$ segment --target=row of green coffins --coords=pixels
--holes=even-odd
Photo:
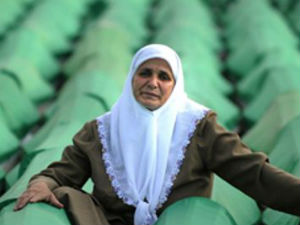
[[[298,85],[300,81],[300,77],[298,72],[300,68],[300,52],[294,49],[287,49],[282,51],[277,51],[271,52],[262,59],[255,68],[248,73],[243,79],[239,81],[237,88],[239,95],[248,103],[244,110],[244,116],[248,123],[252,124],[258,121],[258,120],[266,111],[270,106],[273,100],[280,95],[292,91],[300,92],[300,86]]]
[[[80,0],[72,1],[68,0],[58,1],[19,1],[10,1],[10,4],[1,16],[6,15],[15,4],[25,7],[24,4],[31,3],[30,7],[15,26],[6,33],[0,45],[0,118],[1,122],[0,127],[0,133],[5,141],[2,141],[0,147],[0,160],[1,162],[15,151],[19,145],[19,139],[33,126],[39,121],[41,117],[37,109],[37,105],[55,96],[55,91],[49,82],[57,76],[60,66],[54,54],[63,52],[69,50],[70,44],[60,44],[67,43],[78,34],[80,26],[80,22],[83,15],[87,11],[90,0]],[[7,3],[1,1],[0,8]]]
[[[246,105],[243,111],[243,116],[246,120],[248,125],[252,125],[258,121],[264,114],[271,105],[274,99],[285,93],[293,91],[300,92],[300,88],[298,85],[300,77],[297,73],[300,68],[300,54],[298,48],[298,41],[295,34],[290,29],[286,20],[281,16],[279,11],[273,10],[270,2],[266,1],[258,1],[238,1],[230,6],[224,20],[228,25],[226,28],[226,35],[229,45],[230,53],[227,65],[231,71],[233,71],[239,80],[237,86],[238,95],[245,101]],[[243,41],[247,38],[247,42]]]
[[[23,223],[30,224],[40,223],[40,221],[47,221],[51,224],[70,224],[64,212],[47,205],[41,204],[31,205],[23,211],[16,213],[13,212],[11,207],[18,196],[25,190],[28,181],[31,176],[44,168],[51,161],[58,160],[65,145],[70,144],[73,135],[82,125],[86,121],[92,119],[108,110],[116,99],[116,92],[121,92],[113,80],[107,73],[109,70],[98,70],[96,61],[102,61],[103,67],[110,68],[105,64],[113,62],[121,67],[120,62],[125,59],[120,56],[120,61],[116,60],[120,55],[120,52],[125,52],[124,54],[127,58],[131,58],[131,53],[125,53],[129,50],[128,42],[120,41],[120,31],[111,29],[110,21],[103,25],[99,25],[99,29],[94,29],[96,25],[91,27],[87,32],[86,38],[95,38],[93,42],[87,43],[92,47],[88,49],[86,44],[81,44],[84,51],[88,51],[91,49],[94,53],[88,52],[85,56],[85,52],[80,52],[80,48],[75,49],[77,54],[82,58],[83,62],[75,61],[74,65],[79,66],[80,70],[66,71],[68,75],[73,75],[59,94],[59,97],[46,113],[48,119],[46,123],[31,140],[24,145],[24,156],[20,164],[13,169],[6,177],[6,184],[9,189],[1,198],[1,213],[0,218],[1,224]],[[98,56],[94,50],[96,46],[100,46],[101,57],[95,60],[91,56]],[[116,45],[110,42],[111,37],[116,37]],[[35,214],[38,212],[39,217],[31,217],[31,211]],[[110,66],[111,72],[116,68],[115,66]],[[11,94],[7,93],[8,99]],[[111,48],[104,48],[111,45]],[[109,50],[111,54],[106,54]],[[73,57],[70,61],[74,61]]]
[[[63,69],[69,80],[60,92],[58,98],[48,109],[45,113],[46,123],[31,139],[21,146],[24,150],[22,161],[5,176],[7,191],[1,198],[1,214],[0,218],[1,224],[10,224],[13,220],[17,223],[33,224],[40,220],[25,216],[30,212],[30,206],[21,213],[13,214],[10,207],[16,199],[26,187],[28,181],[31,176],[46,167],[49,162],[59,159],[64,146],[71,144],[72,137],[86,121],[93,119],[107,111],[117,99],[121,91],[121,84],[124,80],[130,60],[136,44],[142,44],[146,35],[146,30],[142,21],[146,16],[146,1],[143,7],[140,3],[131,1],[131,5],[136,7],[130,7],[130,3],[125,4],[116,2],[110,6],[102,18],[89,24],[86,28],[84,37],[75,48],[75,54],[68,60]],[[43,214],[43,204],[37,204],[34,210],[41,210],[41,218],[47,218],[57,224],[61,221],[69,222],[62,211],[53,218],[53,211],[45,206],[49,210]],[[42,56],[46,55],[45,59],[51,59],[50,55],[41,44],[36,56],[31,58],[35,62],[44,62],[45,71],[51,70],[58,69],[56,66],[51,69],[51,63],[43,61]],[[10,82],[15,89],[20,88],[16,79],[16,75],[4,70],[3,79],[10,80],[4,83],[8,89],[9,87],[6,83]],[[18,119],[11,115],[15,122],[27,124],[31,117],[26,118],[26,114],[23,110],[23,119],[21,111]],[[35,43],[30,41],[30,32],[19,32],[25,36],[28,43]],[[11,92],[7,92],[4,99],[9,107]],[[31,102],[32,107],[26,110],[33,109],[36,116],[31,120],[39,118],[35,108]],[[132,13],[130,16],[123,6],[130,8]],[[26,54],[26,46],[24,46],[22,53]],[[20,98],[19,107],[24,106]],[[18,90],[18,94],[22,97],[22,91]],[[5,107],[8,113],[12,112],[9,108]]]
[[[132,0],[125,3],[121,1],[112,1],[107,8],[101,17],[87,26],[82,39],[75,47],[74,53],[64,66],[63,69],[67,77],[73,76],[75,74],[84,72],[97,71],[105,72],[109,76],[116,81],[119,86],[123,85],[134,50],[141,46],[145,43],[148,36],[148,31],[146,28],[145,20],[147,15],[147,11],[150,6],[148,0],[139,2]]]
[[[205,4],[195,0],[192,0],[187,4],[181,1],[175,1],[165,0],[160,2],[159,6],[154,11],[154,18],[152,22],[156,32],[153,38],[155,43],[161,43],[169,45],[178,52],[182,60],[185,79],[185,88],[189,96],[194,100],[211,108],[219,113],[219,120],[222,124],[231,129],[235,126],[239,118],[239,109],[227,98],[234,90],[227,80],[225,80],[221,74],[222,69],[222,64],[219,60],[219,54],[222,50],[222,46],[213,17],[209,9]],[[177,31],[175,36],[172,31]]]
[[[30,5],[35,3],[38,0],[2,0],[0,3],[0,8],[1,12],[0,17],[0,36],[3,36],[8,29],[14,25],[20,17],[21,17],[26,13],[27,9]]]
[[[299,177],[299,141],[294,137],[299,132],[300,98],[300,89],[297,85],[299,82],[300,77],[297,73],[300,67],[299,54],[297,47],[297,39],[286,23],[285,19],[281,16],[279,12],[272,9],[270,2],[266,1],[236,1],[230,5],[224,18],[226,26],[225,32],[230,52],[227,64],[230,70],[234,72],[239,81],[237,88],[238,93],[246,103],[243,115],[251,129],[244,135],[243,140],[249,147],[255,151],[263,151],[268,154],[272,163],[289,172]],[[299,218],[273,210],[268,209],[263,212],[261,220],[266,224],[299,224]],[[252,216],[252,219],[258,217]]]
[[[257,64],[257,62],[273,51],[279,51],[287,49],[298,49],[298,39],[294,32],[289,27],[287,22],[278,11],[273,8],[268,1],[254,0],[252,1],[237,1],[231,5],[224,19],[226,26],[226,36],[230,53],[228,64],[229,68],[239,77],[245,77]]]
[[[106,112],[116,100],[121,91],[121,83],[123,83],[127,71],[126,69],[132,56],[132,51],[134,40],[143,39],[145,35],[145,28],[139,36],[136,32],[132,32],[132,39],[129,32],[122,29],[124,21],[119,12],[113,13],[117,8],[121,8],[122,4],[116,3],[115,9],[112,4],[104,18],[93,23],[86,30],[85,38],[77,47],[74,55],[66,64],[66,74],[74,78],[62,90],[57,101],[46,112],[46,119],[51,118],[44,128],[54,127],[58,124],[65,122],[63,118],[72,118],[76,121],[88,120],[90,115],[97,116],[94,112],[103,113],[103,106]],[[39,65],[46,71],[51,71],[56,74],[59,66],[50,67],[57,63],[49,52],[41,42],[37,51],[33,48],[31,52],[28,43],[37,44],[39,39],[35,39],[31,37],[31,33],[20,29],[13,35],[9,36],[8,41],[3,44],[4,51],[2,51],[3,57],[11,52],[15,60],[14,61],[6,60],[2,62],[3,69],[0,75],[1,83],[1,93],[0,98],[1,110],[0,114],[3,121],[0,131],[4,135],[6,141],[0,147],[0,155],[3,159],[12,154],[16,149],[19,143],[15,135],[21,136],[41,118],[36,107],[32,102],[34,99],[52,95],[55,93],[49,84],[43,79],[34,73],[34,69]],[[32,143],[50,143],[54,140],[47,129],[42,129],[32,140],[23,147],[26,150],[37,146]],[[137,21],[138,17],[144,14],[146,10],[140,7],[140,12],[135,10],[136,16],[131,15],[131,21]],[[6,47],[8,43],[12,47],[14,42],[18,45],[15,52],[10,50]],[[127,19],[127,23],[137,29],[136,22],[131,22]],[[22,61],[18,58],[25,58],[26,54],[31,54],[32,57],[27,57],[27,61]],[[29,68],[28,62],[34,63],[36,67]],[[95,110],[85,111],[80,109],[93,109],[94,106]],[[131,8],[129,2],[126,7]],[[139,22],[139,28],[143,23]],[[80,66],[73,68],[72,65]],[[75,116],[79,117],[82,116],[81,120]],[[19,52],[22,56],[17,56]],[[57,120],[57,124],[52,122]],[[135,4],[133,0],[131,5]],[[100,46],[100,49],[94,46]],[[146,3],[143,7],[147,7]],[[124,13],[124,17],[128,16]],[[44,136],[46,140],[42,140]]]
[[[243,111],[243,115],[250,130],[244,135],[243,140],[253,151],[263,151],[269,155],[271,163],[299,177],[299,163],[300,159],[299,154],[300,145],[299,141],[295,136],[299,133],[300,99],[300,87],[296,84],[300,82],[300,77],[297,73],[300,68],[300,55],[297,47],[298,41],[295,35],[289,28],[286,20],[282,17],[278,11],[274,10],[269,1],[237,1],[230,6],[224,18],[226,25],[226,36],[229,46],[230,53],[227,64],[230,70],[234,72],[239,81],[237,87],[238,94],[244,101],[246,105]],[[267,209],[262,213],[262,220],[264,224],[299,224],[299,218],[275,210]]]
[[[45,0],[41,1],[37,0],[33,1],[23,0],[13,0],[9,1],[5,0],[0,2],[1,14],[2,17],[13,17],[15,13],[10,13],[16,8],[25,8],[24,4],[31,2],[30,9],[24,10],[25,12],[20,19],[11,29],[17,29],[20,27],[27,29],[38,36],[51,52],[58,53],[67,50],[71,47],[69,40],[71,38],[78,34],[80,27],[80,18],[85,14],[90,3],[95,0],[72,0],[74,1],[66,0]],[[9,35],[9,31],[5,35],[5,36]]]

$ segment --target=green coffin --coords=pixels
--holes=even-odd
[[[268,154],[271,152],[275,145],[279,134],[284,127],[292,120],[299,116],[300,112],[300,96],[298,92],[291,92],[282,95],[277,98],[273,102],[271,106],[268,110],[258,122],[244,135],[243,140],[252,150],[257,151],[263,151]]]
[[[236,224],[231,216],[227,211],[227,210],[217,203],[207,198],[195,197],[190,197],[192,198],[187,198],[179,201],[169,206],[160,216],[158,220],[154,225],[234,225]]]

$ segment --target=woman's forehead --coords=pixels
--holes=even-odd
[[[146,60],[139,65],[138,69],[143,68],[141,67],[154,66],[158,66],[163,68],[172,72],[172,71],[171,67],[167,61],[161,58],[153,58]]]

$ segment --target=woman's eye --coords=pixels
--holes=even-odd
[[[159,74],[159,78],[164,81],[166,81],[171,80],[169,75],[167,73],[163,72],[162,72],[160,73]]]
[[[149,70],[142,70],[139,74],[140,76],[145,77],[150,76],[151,75],[151,71]]]

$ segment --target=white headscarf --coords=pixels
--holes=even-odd
[[[136,207],[134,218],[134,224],[139,225],[152,224],[157,220],[156,211],[166,200],[184,157],[184,151],[196,127],[196,123],[204,117],[208,109],[188,99],[184,90],[183,73],[180,59],[174,50],[166,46],[158,44],[151,44],[140,49],[136,54],[133,59],[124,89],[120,98],[113,107],[111,111],[97,118],[99,135],[103,146],[103,159],[105,163],[106,170],[112,181],[112,185],[120,198],[126,203]],[[165,60],[169,65],[173,73],[176,83],[170,96],[163,106],[153,111],[149,110],[137,102],[133,94],[132,85],[133,76],[140,65],[147,60],[153,58],[160,58]]]

